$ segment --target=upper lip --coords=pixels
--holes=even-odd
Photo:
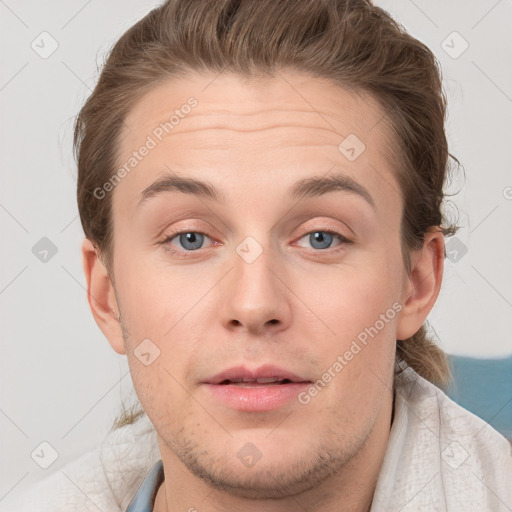
[[[257,379],[274,378],[281,380],[287,379],[293,382],[310,382],[310,381],[287,370],[273,365],[266,365],[252,369],[245,366],[238,366],[230,368],[220,372],[209,378],[204,382],[211,384],[219,384],[226,380],[237,382],[248,381],[256,381]]]

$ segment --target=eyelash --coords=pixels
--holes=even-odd
[[[193,251],[178,250],[168,245],[171,241],[179,235],[189,233],[194,233],[204,235],[213,240],[213,238],[207,233],[191,230],[184,230],[180,231],[177,231],[166,236],[159,244],[163,245],[165,250],[174,255],[185,257],[190,257],[195,253],[202,249],[197,249]],[[337,237],[341,243],[337,248],[318,249],[312,248],[305,248],[310,251],[318,253],[325,252],[337,253],[343,250],[345,245],[353,244],[354,242],[343,235],[335,231],[324,229],[317,229],[308,232],[301,236],[299,240],[310,234],[318,232],[325,233]]]

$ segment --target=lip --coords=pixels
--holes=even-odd
[[[306,389],[312,382],[282,368],[271,365],[266,365],[255,369],[251,369],[244,366],[233,367],[217,374],[202,383],[207,392],[217,401],[226,406],[240,411],[253,412],[260,412],[273,410],[283,406],[297,399],[298,394]],[[268,378],[275,377],[282,379],[289,379],[288,383],[276,384],[241,383],[237,385],[233,383],[221,383],[226,380]]]

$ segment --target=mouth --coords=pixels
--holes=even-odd
[[[262,412],[277,409],[296,400],[299,393],[313,382],[287,370],[273,366],[267,365],[252,370],[242,366],[236,367],[223,371],[203,382],[210,395],[216,402],[232,409],[248,412]]]

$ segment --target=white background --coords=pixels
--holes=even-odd
[[[31,1],[0,0],[1,75],[0,80],[1,142],[0,224],[2,232],[0,282],[1,339],[0,374],[0,507],[5,496],[20,493],[31,484],[97,444],[107,432],[124,399],[127,405],[135,401],[125,358],[114,353],[93,320],[86,300],[80,250],[82,234],[76,203],[76,169],[71,150],[73,118],[94,86],[104,54],[122,33],[160,2],[135,0],[75,0]],[[456,178],[449,191],[462,190],[453,200],[460,213],[458,238],[469,250],[457,263],[446,260],[442,292],[429,318],[442,348],[451,353],[488,357],[512,354],[512,77],[512,1],[424,0],[378,1],[413,35],[430,47],[441,62],[449,105],[448,132],[450,151],[464,164],[466,179]],[[44,440],[52,445],[60,455],[52,466],[44,471],[29,456]],[[45,60],[32,49],[31,43],[45,30],[59,43],[56,51]],[[450,57],[440,45],[456,30],[470,46],[457,58]],[[58,252],[45,264],[35,257],[31,248],[44,236],[56,245]],[[447,43],[460,51],[462,41],[451,35]]]

